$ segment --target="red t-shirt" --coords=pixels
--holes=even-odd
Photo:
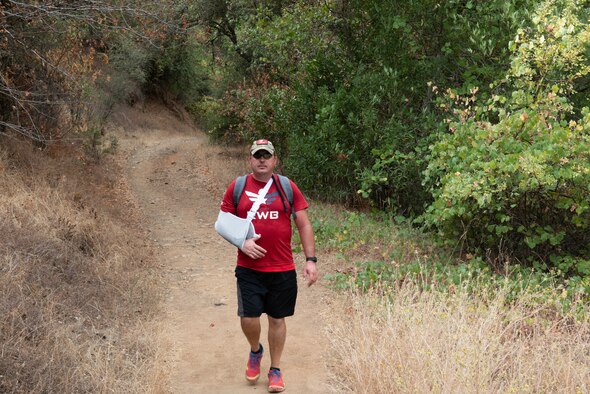
[[[259,271],[268,272],[281,272],[295,269],[291,246],[292,233],[291,220],[291,210],[285,194],[281,188],[282,200],[277,187],[278,178],[273,174],[274,179],[265,197],[265,203],[261,204],[252,222],[256,231],[262,237],[255,242],[267,251],[265,256],[259,259],[252,259],[238,249],[237,265]],[[245,187],[236,210],[233,201],[233,195],[235,180],[230,184],[224,195],[221,205],[221,211],[232,213],[241,218],[245,218],[253,203],[250,198],[249,193],[255,197],[261,189],[265,187],[266,183],[258,181],[250,174],[246,178]],[[293,192],[293,204],[295,212],[308,208],[308,204],[298,187],[291,181]],[[283,205],[283,199],[286,207]]]

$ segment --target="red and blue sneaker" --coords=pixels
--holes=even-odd
[[[272,393],[276,393],[284,391],[285,386],[280,369],[271,368],[269,371],[268,376],[269,381],[268,386],[268,392]]]
[[[250,352],[249,355],[246,372],[246,378],[249,382],[254,383],[259,379],[260,375],[260,365],[264,350],[262,344],[260,344],[259,352]]]

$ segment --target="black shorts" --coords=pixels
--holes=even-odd
[[[237,280],[238,316],[243,317],[259,317],[263,312],[269,316],[275,318],[281,318],[294,315],[297,293],[297,279],[295,270],[283,272],[262,272],[238,266],[234,269]]]

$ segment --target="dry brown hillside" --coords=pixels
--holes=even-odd
[[[25,142],[4,137],[0,141],[0,315],[0,392],[31,393],[64,392],[145,392],[146,388],[157,388],[163,384],[161,371],[157,367],[158,351],[149,325],[159,313],[162,288],[153,246],[134,196],[130,192],[116,157],[106,155],[100,163],[88,161],[79,149],[66,148],[41,151]]]

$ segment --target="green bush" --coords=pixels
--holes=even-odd
[[[204,96],[198,101],[187,104],[187,109],[192,118],[196,120],[196,121],[202,129],[207,131],[212,140],[219,142],[232,142],[232,137],[228,133],[231,121],[225,116],[223,110],[225,106],[223,101],[209,96]]]
[[[425,173],[426,181],[430,184],[434,199],[423,218],[426,225],[437,230],[449,241],[460,243],[462,250],[468,252],[491,253],[492,257],[515,258],[521,261],[556,267],[566,272],[589,274],[590,244],[590,154],[590,110],[573,108],[568,98],[573,92],[574,80],[588,74],[589,64],[584,52],[590,41],[590,28],[577,19],[578,10],[573,2],[566,1],[566,8],[548,6],[540,9],[533,32],[521,31],[512,47],[514,55],[505,83],[512,91],[511,95],[495,97],[484,106],[477,109],[476,98],[463,101],[469,105],[450,124],[450,133],[444,134],[432,147],[432,158]]]
[[[398,290],[405,283],[413,283],[421,291],[445,292],[453,294],[459,291],[465,291],[474,296],[489,297],[503,290],[507,302],[515,301],[524,296],[539,304],[552,307],[554,311],[572,313],[576,318],[589,319],[587,304],[590,299],[590,275],[567,275],[558,269],[553,269],[546,272],[516,264],[492,267],[484,258],[466,255],[466,261],[459,261],[447,250],[436,245],[432,237],[409,225],[409,221],[401,222],[397,216],[395,222],[382,213],[369,214],[339,209],[338,207],[316,202],[310,209],[310,215],[316,236],[316,246],[325,251],[338,251],[340,259],[337,270],[326,276],[333,286],[340,289],[352,289],[387,296]]]
[[[146,78],[146,69],[151,55],[142,44],[128,35],[122,34],[111,34],[111,45],[108,51],[108,63],[102,71],[106,77],[99,78],[88,96],[92,104],[92,109],[95,117],[101,120],[108,116],[114,105],[126,102],[133,104],[142,100],[143,88]]]
[[[565,251],[581,256],[587,255],[590,234],[587,230],[590,223],[590,163],[588,153],[590,149],[590,117],[587,112],[581,121],[568,123],[545,117],[543,112],[521,110],[503,118],[495,125],[472,120],[457,126],[453,133],[442,138],[433,148],[433,159],[428,168],[427,177],[439,176],[440,189],[433,189],[435,200],[425,215],[427,224],[438,228],[448,239],[461,240],[466,250],[493,250],[496,254],[507,252],[525,260],[532,258],[546,261],[551,255]]]
[[[259,6],[254,14],[244,18],[238,33],[244,46],[253,54],[253,68],[272,71],[272,76],[275,81],[297,81],[310,78],[323,77],[324,73],[319,70],[323,66],[321,58],[330,57],[335,60],[342,56],[338,39],[329,28],[337,22],[330,4],[310,4],[304,1],[293,1],[291,5],[285,5],[280,13],[276,12],[276,6]]]
[[[146,83],[148,90],[157,95],[164,93],[172,93],[173,99],[180,100],[188,106],[199,101],[203,95],[209,92],[208,56],[203,45],[199,43],[193,35],[182,35],[170,34],[164,47],[153,53],[147,68]]]
[[[370,200],[373,205],[382,210],[410,216],[422,213],[426,204],[431,203],[431,195],[422,183],[422,173],[425,169],[427,164],[428,145],[430,141],[429,133],[434,133],[440,125],[433,116],[425,113],[421,116],[423,129],[418,132],[412,131],[411,126],[391,120],[384,126],[384,133],[388,141],[384,142],[382,146],[372,149],[371,153],[374,161],[371,167],[363,168],[358,174],[360,185],[358,192],[361,196]],[[412,120],[411,123],[419,124],[418,120]]]
[[[237,30],[240,40],[240,47],[252,55],[252,61],[247,78],[235,79],[234,83],[228,83],[229,89],[223,97],[226,106],[222,114],[230,121],[228,135],[232,135],[236,141],[248,140],[263,136],[272,140],[283,159],[289,154],[288,137],[298,134],[300,128],[305,128],[315,115],[314,95],[304,98],[295,86],[307,86],[319,83],[327,83],[325,75],[338,68],[338,44],[335,37],[328,28],[333,21],[333,17],[328,6],[311,6],[298,1],[291,5],[285,5],[280,13],[276,13],[276,6],[260,6],[251,15],[243,15]]]
[[[233,132],[234,138],[238,141],[249,141],[263,137],[273,141],[281,156],[284,152],[285,129],[277,125],[276,119],[284,103],[288,100],[289,92],[288,87],[273,81],[269,74],[261,74],[250,83],[241,84],[224,97],[225,108],[222,113],[228,118],[234,118]]]
[[[363,69],[351,71],[347,82],[332,89],[326,86],[315,89],[304,86],[296,88],[295,99],[283,108],[298,116],[284,116],[285,126],[290,132],[288,143],[289,153],[286,163],[289,170],[306,190],[317,190],[322,197],[329,196],[331,200],[355,204],[362,203],[357,192],[361,187],[361,183],[371,177],[364,172],[373,166],[377,158],[388,155],[382,151],[398,151],[412,155],[421,135],[405,124],[405,119],[394,115],[394,108],[405,105],[403,92],[400,91],[398,76],[390,70]],[[407,183],[400,184],[407,180],[420,188],[419,178],[415,178],[405,172],[395,179],[388,179],[393,183],[397,183],[398,189],[389,189],[390,194],[383,196],[376,194],[371,196],[384,200],[394,194],[396,190],[411,189]],[[324,186],[320,191],[314,187],[318,182]],[[416,168],[408,166],[408,173]]]

